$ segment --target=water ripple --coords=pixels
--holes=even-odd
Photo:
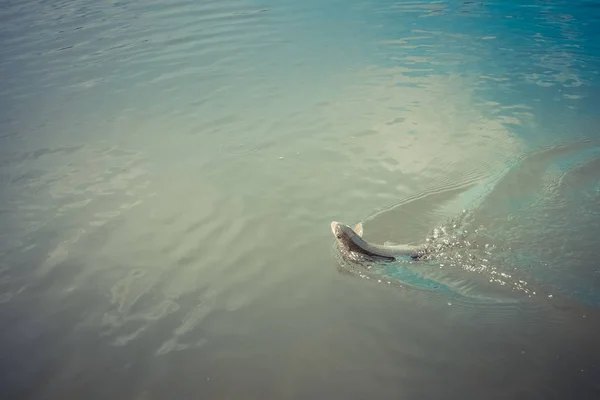
[[[483,398],[492,386],[508,398],[527,392],[554,394],[548,376],[578,377],[571,386],[593,380],[597,312],[583,300],[597,300],[598,269],[593,261],[598,227],[598,145],[573,141],[597,136],[598,39],[594,28],[599,16],[588,3],[425,2],[161,1],[5,1],[0,8],[1,75],[0,100],[0,340],[8,367],[2,383],[9,398],[172,397],[184,392],[206,397],[322,397],[334,387],[339,397],[434,398],[460,393]],[[337,274],[329,221],[365,222],[365,233],[376,242],[430,240],[440,251],[428,267],[396,270],[399,285],[360,270],[364,280]],[[401,282],[409,278],[431,289],[440,283],[463,293],[462,297]],[[457,226],[442,221],[459,214]]]

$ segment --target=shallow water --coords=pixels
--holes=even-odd
[[[0,75],[0,347],[3,391],[10,399],[83,398],[150,399],[175,398],[456,398],[525,399],[599,398],[600,271],[598,265],[600,143],[597,132],[600,79],[600,8],[592,1],[478,2],[304,1],[137,2],[133,1],[6,1],[0,8]],[[377,277],[343,267],[334,248],[329,224],[333,219],[350,224],[365,220],[365,237],[373,241],[450,243],[439,258],[425,265],[409,265],[414,274],[393,267]]]

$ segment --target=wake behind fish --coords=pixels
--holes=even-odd
[[[539,291],[532,289],[527,281],[516,272],[510,274],[496,260],[498,253],[505,250],[496,245],[482,242],[480,234],[486,230],[483,226],[473,227],[471,223],[471,212],[464,210],[459,216],[435,227],[425,239],[428,250],[428,254],[419,260],[414,260],[409,257],[391,262],[368,262],[346,259],[337,251],[336,255],[340,270],[375,282],[420,291],[427,291],[458,301],[490,303],[512,303],[538,295]]]

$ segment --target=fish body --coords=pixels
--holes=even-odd
[[[395,245],[377,244],[368,242],[362,238],[363,232],[362,224],[360,223],[353,229],[348,226],[333,220],[331,223],[331,229],[342,255],[346,258],[353,260],[365,260],[391,262],[395,261],[401,258],[409,257],[417,261],[427,253],[427,247],[424,245],[406,245],[408,244]]]

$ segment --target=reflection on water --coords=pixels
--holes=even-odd
[[[0,379],[6,398],[110,398],[419,398],[596,398],[598,366],[598,270],[596,266],[599,197],[597,127],[599,44],[597,36],[598,9],[585,2],[451,2],[427,3],[252,0],[153,2],[100,1],[40,1],[6,2],[0,9],[0,94],[0,351],[4,373]],[[365,219],[365,237],[376,242],[414,242],[428,238],[442,247],[431,263],[386,271],[374,284],[340,269],[328,226],[333,219],[350,223]]]

